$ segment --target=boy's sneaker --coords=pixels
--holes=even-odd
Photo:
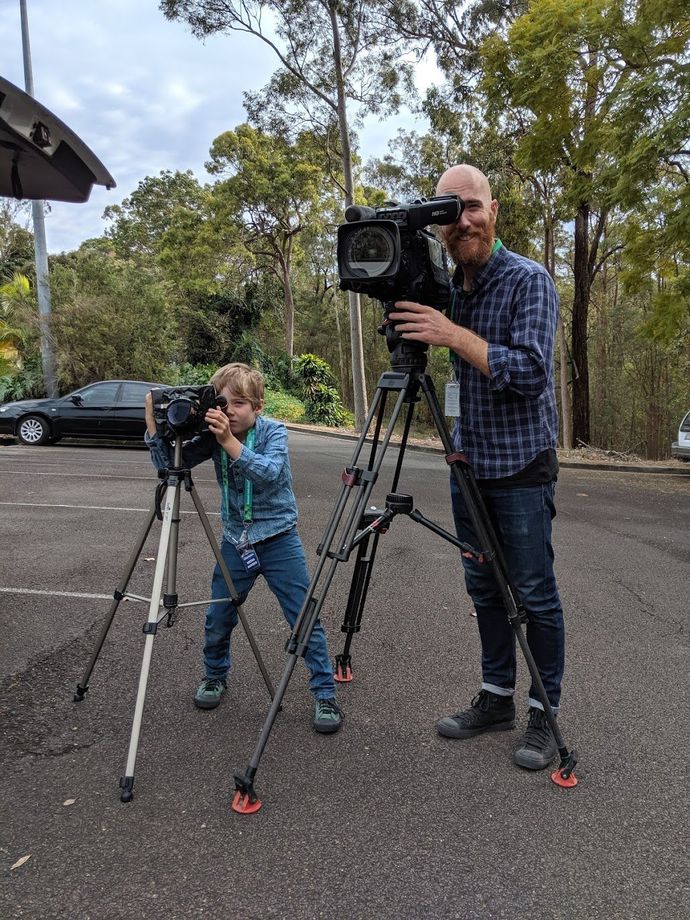
[[[213,678],[206,678],[201,683],[197,689],[194,698],[194,702],[197,707],[203,709],[211,709],[217,707],[226,688],[226,681],[221,679]]]
[[[483,688],[472,700],[470,708],[454,715],[442,718],[436,724],[437,732],[444,737],[460,739],[470,738],[486,732],[502,731],[513,729],[515,725],[515,709],[513,697],[495,694]]]
[[[344,715],[342,710],[333,696],[329,698],[316,700],[313,724],[314,729],[320,733],[332,733],[336,732],[341,728]]]
[[[514,751],[514,761],[517,765],[526,769],[539,770],[546,768],[557,754],[557,744],[550,728],[544,711],[536,707],[530,707],[528,726]]]

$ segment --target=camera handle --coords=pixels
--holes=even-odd
[[[122,578],[113,594],[114,599],[104,621],[93,652],[73,698],[74,702],[82,701],[89,688],[89,680],[121,602],[130,599],[149,603],[148,618],[143,627],[145,644],[136,700],[125,775],[120,780],[121,802],[130,802],[133,797],[134,772],[154,640],[161,622],[165,620],[168,627],[174,625],[177,609],[221,602],[228,598],[217,601],[196,601],[179,604],[176,590],[180,496],[182,483],[190,495],[239,617],[271,698],[275,696],[274,688],[219,547],[212,528],[192,480],[191,471],[182,467],[182,440],[179,436],[175,443],[173,467],[159,471],[159,481],[149,514],[140,532]],[[127,588],[153,523],[157,517],[162,523],[151,595],[147,598],[128,593]],[[161,595],[167,566],[166,591]],[[162,498],[165,493],[165,505],[162,509]]]
[[[358,551],[342,630],[347,634],[344,653],[336,661],[336,678],[342,682],[352,678],[349,650],[353,635],[359,630],[371,573],[380,536],[386,532],[393,517],[402,512],[438,535],[491,566],[511,625],[526,662],[560,755],[560,765],[551,775],[552,782],[563,787],[571,787],[577,784],[573,771],[577,761],[576,752],[566,746],[523,629],[527,616],[517,591],[510,581],[502,552],[472,470],[464,456],[456,452],[431,379],[425,372],[425,350],[417,349],[412,363],[405,369],[384,372],[379,381],[363,431],[357,442],[351,462],[342,474],[342,488],[317,551],[318,561],[299,616],[287,644],[288,660],[262,729],[252,758],[245,772],[234,774],[236,792],[231,806],[237,813],[250,814],[259,810],[261,804],[254,787],[255,776],[283,697],[299,655],[304,653],[338,565],[348,560],[356,546]],[[412,496],[398,494],[397,489],[414,410],[422,390],[443,445],[446,460],[465,500],[480,549],[468,546],[415,510]],[[369,508],[369,499],[404,405],[408,406],[391,489],[383,513]],[[382,439],[383,415],[389,392],[398,394]],[[371,449],[366,470],[357,465],[372,425]],[[344,518],[348,500],[352,494],[356,497],[348,518]],[[315,594],[323,575],[321,595]]]

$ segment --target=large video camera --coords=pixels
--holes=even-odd
[[[341,289],[363,293],[382,302],[387,314],[396,300],[407,299],[444,310],[448,304],[450,287],[445,251],[442,245],[426,227],[430,225],[446,225],[456,222],[465,207],[463,202],[456,194],[417,200],[411,203],[390,208],[376,209],[363,206],[349,206],[345,213],[346,223],[338,227],[337,256]]]
[[[178,436],[189,438],[208,430],[204,423],[205,413],[211,408],[224,408],[228,405],[226,398],[218,394],[213,386],[209,384],[198,386],[185,386],[168,389],[152,388],[151,392],[154,416],[160,437],[171,440]]]

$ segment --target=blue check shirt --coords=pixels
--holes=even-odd
[[[221,449],[212,433],[204,432],[183,445],[183,465],[190,468],[208,459],[213,459],[216,477],[221,493],[221,509],[224,539],[238,542],[243,529],[245,476],[253,482],[252,514],[253,522],[249,529],[250,541],[256,543],[291,529],[296,524],[298,515],[288,452],[287,429],[283,423],[258,415],[255,427],[255,443],[252,451],[244,444],[240,456],[234,461],[228,456],[227,477],[228,481],[227,500],[222,500],[225,490],[222,468]],[[173,452],[169,444],[158,436],[150,437],[146,432],[145,437],[155,468],[162,469],[173,464]]]
[[[488,361],[490,374],[488,378],[466,361],[451,353],[459,385],[460,414],[456,421],[453,434],[455,449],[465,454],[478,479],[493,479],[514,475],[522,470],[544,450],[556,447],[559,427],[553,376],[553,349],[558,317],[558,297],[552,279],[544,267],[500,246],[474,277],[471,292],[462,291],[463,276],[460,267],[454,274],[452,290],[452,317],[455,322],[475,332],[488,342]]]

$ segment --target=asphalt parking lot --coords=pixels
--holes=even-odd
[[[66,445],[36,448],[0,444],[0,714],[2,718],[0,789],[0,915],[9,918],[190,918],[226,914],[251,920],[306,920],[343,915],[350,920],[522,920],[680,920],[690,915],[690,850],[688,842],[687,740],[690,733],[688,567],[690,560],[690,477],[563,468],[559,481],[554,539],[568,631],[568,659],[561,724],[567,743],[579,750],[578,788],[558,790],[545,774],[522,773],[510,760],[513,732],[453,743],[434,734],[434,720],[466,704],[477,688],[479,647],[454,548],[406,519],[397,519],[381,543],[361,631],[353,645],[355,680],[339,692],[347,721],[338,736],[318,737],[310,727],[312,707],[301,662],[291,682],[256,778],[264,808],[251,818],[231,812],[232,772],[247,767],[268,707],[268,695],[244,636],[236,633],[235,668],[226,698],[216,711],[198,712],[191,701],[200,674],[203,605],[181,610],[176,624],[156,636],[131,804],[119,801],[142,657],[147,605],[131,601],[121,604],[81,704],[72,700],[149,507],[156,482],[146,450]],[[353,451],[350,442],[291,431],[290,442],[302,537],[311,563],[340,485],[340,473]],[[183,496],[177,588],[182,603],[207,598],[212,556],[189,499]],[[400,490],[411,492],[424,514],[449,528],[447,470],[438,455],[409,451]],[[245,607],[269,671],[276,682],[284,667],[285,624],[270,593],[260,581]],[[349,586],[349,567],[343,566],[329,592],[323,618],[333,653],[342,647],[340,624]],[[129,583],[132,594],[148,596],[159,546],[156,523]],[[194,471],[195,484],[214,527],[218,526],[217,489],[208,464]],[[522,665],[517,693],[524,704],[528,681]]]

